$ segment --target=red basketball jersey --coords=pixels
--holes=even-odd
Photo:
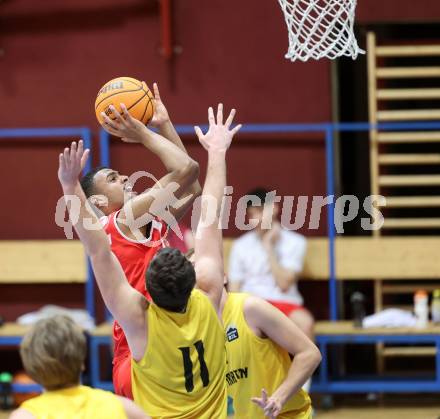
[[[150,298],[145,286],[145,274],[149,264],[159,249],[166,247],[166,237],[167,225],[157,218],[152,221],[148,237],[141,241],[134,240],[126,236],[121,230],[116,221],[119,211],[117,211],[106,217],[102,217],[101,222],[105,231],[109,238],[111,246],[111,249],[119,261],[130,285],[145,296],[148,300]],[[120,356],[126,356],[130,353],[127,341],[123,331],[119,325],[115,320],[113,328],[114,350],[114,363]]]

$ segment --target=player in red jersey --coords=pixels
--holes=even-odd
[[[128,181],[128,177],[120,174],[115,170],[103,167],[95,169],[83,177],[81,185],[87,197],[105,215],[100,218],[111,244],[111,249],[118,259],[131,286],[148,298],[148,293],[145,288],[145,273],[150,262],[158,250],[165,246],[165,236],[168,226],[165,220],[167,215],[179,220],[201,192],[201,188],[198,180],[199,168],[197,163],[189,157],[181,140],[175,130],[160,96],[157,84],[154,84],[155,110],[151,125],[158,128],[159,134],[152,131],[129,115],[125,107],[121,105],[123,109],[123,115],[112,109],[116,116],[114,121],[103,115],[105,121],[103,127],[111,134],[129,143],[140,143],[159,157],[169,172],[155,184],[148,192],[138,195],[132,191],[132,185]],[[113,381],[115,392],[126,397],[133,398],[131,388],[131,361],[129,347],[122,328],[114,321],[113,334],[114,347],[113,368]],[[172,193],[184,203],[176,208],[171,206],[167,208],[161,204],[170,204],[169,186],[175,183],[179,187]],[[140,224],[132,221],[141,217],[149,220]]]

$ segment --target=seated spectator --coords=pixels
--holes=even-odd
[[[306,239],[301,235],[295,232],[286,230],[281,226],[277,218],[279,213],[279,205],[269,199],[267,189],[257,188],[247,194],[259,198],[261,205],[256,205],[258,200],[248,201],[247,214],[250,220],[254,219],[257,224],[254,229],[244,234],[233,243],[229,259],[229,291],[240,291],[249,293],[265,299],[284,313],[309,337],[313,339],[314,320],[312,315],[303,305],[303,299],[297,288],[297,281],[302,270],[306,247]]]
[[[28,400],[21,404],[20,408],[11,413],[10,419],[62,418],[67,419],[97,419],[102,418],[127,419],[148,419],[147,415],[137,406],[132,401],[109,392],[80,385],[80,374],[83,369],[86,355],[86,339],[81,329],[69,318],[65,316],[54,316],[54,317],[38,321],[24,337],[20,347],[20,353],[25,370],[30,377],[44,387],[45,391],[39,396]]]

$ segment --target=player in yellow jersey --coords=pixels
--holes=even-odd
[[[45,390],[41,395],[26,401],[16,410],[11,414],[10,419],[59,419],[149,419],[146,414],[130,400],[113,394],[109,392],[80,385],[80,375],[84,365],[86,353],[86,339],[83,332],[70,318],[63,316],[56,316],[51,318],[42,320],[36,323],[24,337],[20,347],[20,353],[26,371],[35,381],[43,386]]]
[[[219,104],[216,121],[211,107],[208,112],[210,128],[205,136],[197,126],[197,136],[208,153],[208,167],[203,193],[205,198],[213,198],[202,203],[201,216],[195,239],[195,267],[190,263],[181,252],[175,249],[161,249],[148,266],[146,285],[152,299],[151,304],[128,284],[118,261],[112,253],[106,236],[95,214],[87,210],[85,196],[78,181],[78,177],[87,158],[88,150],[84,152],[82,142],[77,146],[75,142],[60,155],[58,176],[66,198],[80,200],[79,214],[72,214],[74,206],[69,207],[71,219],[76,221],[74,226],[90,258],[98,285],[106,305],[123,329],[128,342],[132,358],[132,380],[134,400],[154,418],[185,418],[210,419],[226,417],[227,390],[225,381],[226,361],[224,334],[219,312],[223,286],[222,231],[217,228],[224,188],[226,183],[226,169],[225,156],[234,135],[240,127],[230,128],[235,113],[234,109],[223,123],[223,106]],[[197,276],[199,290],[193,290]],[[166,175],[162,183],[172,183]],[[187,188],[185,183],[177,188]],[[208,202],[214,202],[214,209]],[[186,179],[192,183],[195,179]]]
[[[300,388],[309,379],[321,360],[320,352],[311,340],[292,322],[281,312],[263,299],[242,293],[225,293],[222,299],[222,313],[226,336],[228,363],[226,378],[228,386],[228,393],[233,399],[235,418],[245,418],[254,419],[268,417],[304,419],[311,418],[311,402],[308,394]],[[294,357],[291,361],[289,353]],[[258,397],[261,391],[263,397]]]
[[[233,400],[235,419],[256,419],[268,416],[286,419],[310,419],[312,410],[310,397],[301,387],[309,379],[321,360],[320,352],[313,342],[292,322],[281,312],[263,299],[244,293],[227,292],[224,287],[221,303],[221,310],[224,327],[228,362],[226,377],[228,388],[228,394]],[[189,260],[194,262],[194,253],[192,249],[186,254]],[[292,361],[289,353],[294,357]],[[261,393],[261,397],[256,397]]]

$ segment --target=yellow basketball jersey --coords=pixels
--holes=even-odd
[[[223,312],[223,321],[226,334],[226,344],[228,364],[226,378],[228,386],[228,393],[233,399],[233,404],[235,412],[235,418],[265,418],[263,410],[250,401],[252,397],[261,397],[261,391],[264,387],[270,396],[284,380],[287,375],[291,362],[288,352],[271,340],[261,338],[255,335],[246,322],[244,315],[244,302],[248,295],[241,293],[229,293]],[[305,419],[311,417],[311,400],[305,391],[301,390],[285,404],[281,413],[277,418],[288,419],[286,418]]]
[[[138,362],[132,359],[132,389],[135,401],[149,414],[155,418],[185,418],[204,419],[225,418],[227,414],[227,390],[225,381],[226,365],[226,357],[223,327],[209,298],[199,290],[193,290],[185,313],[178,313],[165,310],[154,304],[150,305],[147,311],[148,333],[148,344],[143,359]]]
[[[54,391],[48,391],[32,399],[26,401],[20,406],[34,415],[37,419],[126,419],[127,417],[123,408],[122,404],[115,395],[109,392],[84,386],[78,386]]]

